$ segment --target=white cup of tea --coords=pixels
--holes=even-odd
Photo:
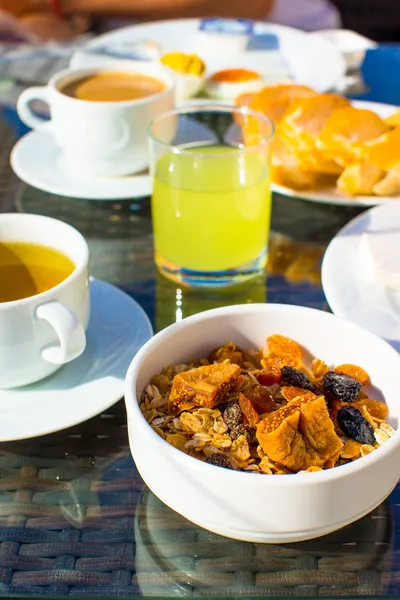
[[[68,170],[75,175],[86,176],[122,176],[139,172],[148,167],[149,160],[147,128],[149,124],[156,116],[173,108],[174,104],[174,79],[162,66],[136,63],[132,65],[115,66],[111,68],[67,69],[54,75],[46,87],[32,87],[21,93],[17,105],[18,113],[22,121],[31,128],[38,130],[51,127],[58,145],[66,154]],[[39,99],[50,106],[51,124],[37,117],[31,110],[30,103]]]
[[[82,354],[86,345],[85,331],[88,325],[90,308],[88,271],[89,249],[84,237],[74,228],[53,218],[28,214],[0,214],[0,389],[8,389],[27,385],[43,379]]]

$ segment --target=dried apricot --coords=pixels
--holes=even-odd
[[[271,353],[263,362],[263,367],[265,364],[272,368],[278,368],[281,372],[282,367],[286,366],[294,368],[301,370],[303,366],[301,358],[289,355],[282,355]]]
[[[301,349],[297,343],[289,338],[278,334],[268,336],[267,341],[268,347],[271,354],[276,354],[282,356],[290,356],[295,357],[301,359],[302,355]]]
[[[240,408],[243,414],[247,418],[248,424],[252,427],[256,427],[257,424],[260,418],[259,414],[253,406],[251,401],[242,393],[240,393],[239,398],[239,402]]]
[[[370,415],[375,418],[382,419],[386,419],[389,413],[388,406],[384,403],[376,400],[370,399],[363,399],[353,403],[353,406],[361,410],[363,406],[365,406]]]
[[[281,388],[281,393],[284,398],[289,402],[292,401],[297,398],[301,397],[310,396],[310,399],[312,396],[316,397],[314,394],[305,389],[297,387],[291,386],[285,386]]]
[[[335,368],[335,372],[339,373],[344,374],[357,380],[362,385],[366,385],[370,383],[370,378],[368,374],[365,370],[358,366],[351,364],[343,364]]]
[[[240,366],[228,363],[216,363],[216,364],[200,367],[179,373],[174,378],[169,400],[169,408],[171,413],[177,412],[183,403],[192,402],[198,406],[202,406],[211,408],[217,405],[235,386],[240,373]]]

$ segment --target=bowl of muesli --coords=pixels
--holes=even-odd
[[[191,521],[213,532],[240,540],[271,543],[302,541],[330,533],[368,514],[386,498],[397,484],[400,474],[398,421],[400,417],[400,355],[382,339],[350,322],[325,312],[302,307],[273,304],[250,304],[215,309],[190,317],[163,330],[146,343],[135,357],[127,374],[125,391],[130,447],[139,472],[150,489],[167,505]]]

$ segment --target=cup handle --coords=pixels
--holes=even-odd
[[[36,310],[35,318],[47,321],[55,330],[61,344],[52,345],[45,348],[41,351],[41,355],[44,360],[51,363],[61,365],[69,362],[80,356],[84,351],[86,344],[86,337],[84,329],[75,314],[58,301],[50,301],[39,306]]]
[[[19,96],[17,103],[17,111],[20,118],[26,125],[32,129],[38,129],[49,122],[34,115],[29,105],[34,100],[40,100],[48,103],[48,88],[43,86],[41,87],[32,87],[25,90]]]

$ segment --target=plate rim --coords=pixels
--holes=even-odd
[[[134,175],[124,178],[124,184],[132,184],[132,190],[118,193],[118,186],[115,186],[115,191],[113,195],[102,193],[98,194],[82,191],[78,194],[78,189],[72,191],[72,193],[67,193],[59,187],[48,184],[25,169],[21,164],[20,156],[28,144],[33,144],[35,137],[42,137],[42,143],[48,144],[48,138],[56,147],[50,127],[47,128],[43,127],[43,129],[30,131],[20,138],[14,145],[10,153],[10,164],[13,171],[21,181],[35,188],[52,195],[68,198],[95,201],[133,200],[151,195],[151,176],[146,174],[140,175]],[[139,194],[135,193],[135,183],[137,184],[139,180],[143,180],[142,185],[148,188],[148,192]],[[102,179],[98,177],[98,187]]]
[[[349,318],[338,293],[340,286],[331,284],[331,273],[335,270],[331,267],[337,266],[338,260],[335,258],[336,254],[336,250],[341,239],[346,238],[351,243],[351,251],[347,253],[346,272],[351,271],[355,272],[353,267],[357,264],[354,259],[356,255],[355,249],[360,240],[359,236],[354,236],[348,235],[358,226],[362,225],[362,231],[364,231],[363,222],[368,224],[371,212],[384,211],[390,206],[397,205],[400,213],[400,198],[396,198],[392,203],[388,203],[372,207],[351,219],[341,228],[332,239],[325,250],[321,266],[321,280],[324,295],[329,306],[333,313],[338,316],[349,320]],[[357,325],[365,328],[365,325],[356,322]],[[371,330],[376,336],[380,334],[375,331]]]

